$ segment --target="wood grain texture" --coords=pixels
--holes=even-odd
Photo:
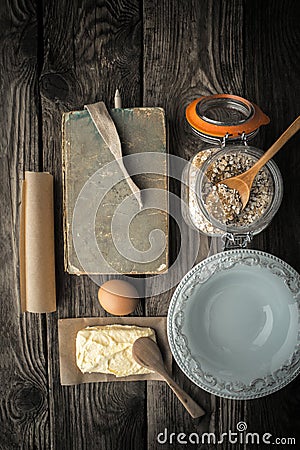
[[[50,383],[53,393],[51,413],[51,421],[53,429],[53,447],[61,449],[118,448],[120,442],[127,448],[136,448],[144,443],[146,437],[144,412],[145,392],[145,382],[119,383],[101,383],[68,387],[61,387],[58,382],[59,377],[56,318],[104,315],[97,301],[97,286],[86,276],[79,277],[63,274],[62,194],[61,165],[61,120],[63,111],[83,109],[84,104],[89,104],[101,100],[105,101],[109,107],[113,105],[114,91],[118,87],[123,98],[123,106],[132,105],[140,102],[139,90],[141,46],[140,9],[137,1],[122,2],[118,1],[80,2],[54,2],[45,4],[44,15],[44,61],[41,84],[43,115],[43,148],[44,170],[49,170],[55,176],[56,233],[58,311],[56,316],[49,317],[47,323],[48,332]],[[66,405],[58,416],[57,411],[61,405]],[[99,276],[99,283],[104,281],[108,278]]]
[[[225,92],[243,93],[243,60],[242,21],[243,7],[242,2],[226,2],[196,1],[188,2],[164,0],[166,1],[144,1],[144,104],[158,104],[164,107],[169,121],[170,153],[189,160],[204,144],[190,132],[185,122],[185,109],[188,103],[199,96]],[[148,410],[156,409],[156,421],[148,414],[148,445],[156,448],[156,435],[165,428],[173,432],[175,427],[173,414],[166,414],[165,410],[176,411],[176,417],[181,429],[189,433],[194,432],[200,433],[212,431],[219,432],[221,427],[227,428],[231,415],[226,408],[222,409],[222,402],[191,384],[174,364],[174,371],[179,383],[208,413],[200,420],[193,421],[178,403],[173,394],[162,386],[158,397],[155,384],[148,388],[147,398]],[[167,312],[167,307],[173,291],[147,300],[147,313]],[[194,262],[188,260],[195,242],[192,231],[183,223],[184,232],[188,235],[188,244],[181,263],[183,275],[191,268]],[[177,228],[171,226],[170,231],[172,246],[171,251],[174,260],[177,254],[180,241]],[[209,244],[208,239],[202,236],[198,261],[208,255]],[[180,194],[177,182],[170,183],[172,193]],[[171,443],[165,444],[164,448],[180,448]],[[233,410],[229,408],[233,412],[243,409],[242,405]],[[224,47],[223,42],[229,42],[229,48]],[[166,15],[172,19],[166,20]]]
[[[167,1],[144,2],[144,105],[158,104],[166,108],[169,123],[170,152],[187,159],[203,146],[191,133],[184,120],[184,110],[187,104],[198,96],[225,92],[244,96],[257,103],[268,113],[273,112],[276,125],[271,131],[274,140],[284,128],[282,119],[288,116],[293,120],[297,114],[296,101],[292,91],[300,89],[297,79],[298,58],[296,46],[299,39],[295,16],[297,16],[295,2],[268,2],[263,6],[260,2],[240,1],[235,2],[221,1],[182,2]],[[210,396],[190,384],[180,372],[175,368],[179,382],[190,387],[192,396],[209,411],[207,415],[200,423],[194,423],[183,413],[170,392],[159,386],[159,396],[155,384],[148,387],[147,403],[149,410],[155,409],[157,418],[148,415],[148,444],[155,448],[157,433],[165,428],[174,432],[174,414],[166,414],[166,410],[176,411],[177,425],[181,424],[181,430],[191,432],[215,431],[219,435],[229,429],[235,430],[236,424],[242,420],[248,421],[249,428],[263,432],[269,430],[278,431],[280,436],[288,436],[287,427],[293,437],[299,426],[299,417],[295,413],[292,420],[293,425],[287,426],[288,419],[279,421],[280,402],[284,401],[286,413],[289,404],[295,405],[295,401],[287,396],[288,388],[265,399],[248,402],[229,401]],[[268,230],[254,240],[253,246],[277,254],[299,269],[299,240],[294,226],[299,226],[299,212],[291,203],[293,185],[288,186],[289,198],[285,197],[280,213]],[[166,312],[172,291],[165,294],[147,300],[147,313]],[[290,160],[284,159],[283,173],[291,170],[291,161],[295,164],[292,170],[295,175],[299,164],[299,158],[292,152]],[[293,238],[288,245],[283,237],[287,226],[286,217],[292,217],[291,231],[297,242],[295,250]],[[178,229],[171,228],[173,260],[178,252]],[[206,256],[209,244],[202,239],[200,259]],[[267,148],[273,141],[263,141],[263,137],[256,140],[255,145]],[[177,183],[171,183],[171,191],[178,194]],[[186,254],[190,253],[194,240],[190,239]],[[299,189],[299,181],[293,176],[293,184]],[[222,448],[232,448],[231,444],[223,443]],[[284,149],[278,159],[283,160]],[[283,68],[283,55],[287,69]],[[282,74],[286,81],[282,87]],[[277,111],[285,108],[284,114]],[[178,448],[172,444],[168,448]]]
[[[1,250],[0,283],[1,300],[0,313],[1,326],[0,369],[1,378],[0,391],[0,448],[4,450],[19,448],[42,448],[47,446],[50,432],[48,408],[48,391],[47,352],[45,328],[45,318],[41,315],[25,314],[20,317],[19,299],[18,248],[19,220],[21,195],[21,182],[23,178],[23,170],[39,170],[39,128],[38,124],[39,106],[36,102],[38,87],[37,40],[38,31],[35,2],[14,0],[9,2],[1,2],[0,11],[0,81],[1,86],[0,93],[1,128],[0,145],[1,150],[0,163],[0,196],[1,200],[0,245]]]
[[[270,126],[263,127],[253,144],[266,150],[299,113],[299,9],[297,0],[268,1],[250,0],[96,0],[55,1],[7,0],[0,3],[0,104],[1,114],[0,193],[1,209],[0,242],[1,341],[0,350],[0,450],[28,449],[79,450],[83,449],[124,450],[183,448],[177,443],[161,445],[157,444],[157,434],[162,431],[191,433],[235,431],[238,422],[244,419],[250,432],[271,433],[274,437],[294,437],[300,441],[299,405],[300,397],[299,378],[280,391],[263,399],[244,402],[221,399],[204,392],[194,385],[174,366],[175,380],[208,412],[202,419],[192,420],[165,384],[160,382],[91,384],[68,387],[59,385],[57,318],[103,315],[97,301],[97,285],[88,278],[71,276],[63,273],[61,150],[61,112],[83,108],[83,104],[103,100],[111,107],[116,86],[120,89],[124,106],[163,106],[168,118],[170,153],[187,160],[204,146],[191,132],[184,119],[184,108],[195,97],[221,92],[235,93],[256,102],[271,119]],[[18,240],[20,185],[23,170],[50,170],[55,179],[57,290],[58,312],[52,315],[18,315]],[[275,158],[283,175],[285,193],[281,208],[269,227],[253,240],[252,246],[276,254],[300,271],[300,220],[298,197],[300,190],[298,137],[291,140]],[[178,265],[179,274],[183,275],[194,262],[191,257],[196,237],[183,223],[178,223],[187,234],[182,236],[173,220],[170,229],[171,262],[175,260],[183,241],[185,256]],[[136,315],[166,315],[173,289],[156,296],[150,293],[164,287],[161,281],[148,279],[146,287],[151,296],[137,308]],[[184,448],[260,450],[262,445],[235,445],[225,442],[220,445],[185,445]],[[209,240],[203,237],[197,260],[203,259],[209,252]],[[180,181],[170,180],[171,193],[180,196]],[[170,277],[176,286],[178,273]]]
[[[253,1],[244,18],[244,36],[248,43],[245,49],[245,96],[259,104],[263,110],[270,116],[271,122],[267,127],[263,127],[260,134],[255,140],[255,144],[263,149],[267,149],[300,113],[299,99],[300,91],[299,77],[300,73],[299,56],[300,29],[299,25],[300,13],[298,3],[293,1],[279,2],[273,1],[265,3],[262,9],[258,1]],[[299,135],[290,140],[274,159],[278,164],[283,177],[284,189],[284,197],[279,211],[270,225],[262,234],[256,237],[253,246],[274,254],[289,263],[299,272],[300,268],[300,242],[299,235],[300,213],[296,196],[300,189],[300,182],[298,171],[300,167],[299,146]],[[255,424],[258,433],[267,430],[275,436],[293,436],[299,441],[300,420],[299,413],[299,406],[297,411],[297,400],[299,405],[299,378],[285,388],[267,398],[246,403],[246,420],[249,425]],[[279,421],[278,411],[282,411]]]

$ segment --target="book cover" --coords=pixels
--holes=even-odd
[[[119,108],[109,111],[116,126],[121,141],[125,167],[142,192],[144,208],[140,210],[125,179],[121,179],[120,169],[109,149],[98,132],[87,110],[70,112],[63,114],[62,127],[63,192],[64,216],[64,254],[65,270],[71,274],[107,274],[111,273],[130,274],[153,274],[166,272],[168,265],[168,213],[166,134],[164,111],[160,108],[136,108],[124,109]]]

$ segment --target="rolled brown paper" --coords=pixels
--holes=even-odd
[[[20,227],[20,283],[21,305],[22,312],[29,311],[27,312],[41,313],[52,312],[56,310],[55,269],[54,240],[54,221],[53,198],[53,177],[49,173],[29,172],[25,172],[25,177],[22,186],[22,197]]]

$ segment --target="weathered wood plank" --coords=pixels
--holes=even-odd
[[[255,140],[255,145],[266,150],[300,113],[299,100],[300,93],[299,72],[300,12],[297,2],[287,0],[280,2],[273,1],[262,4],[258,1],[247,2],[247,13],[244,19],[244,34],[247,44],[245,48],[245,96],[258,103],[269,116],[271,120],[270,124],[262,129],[260,134]],[[300,219],[299,204],[297,196],[300,191],[300,180],[298,174],[300,166],[299,135],[287,143],[275,159],[278,164],[282,174],[284,185],[284,195],[281,207],[271,224],[262,234],[255,239],[253,246],[274,254],[291,264],[296,270],[300,271],[300,240],[299,235]],[[297,400],[299,406],[300,391],[299,379],[290,385],[267,398],[246,403],[246,421],[251,429],[259,433],[270,432],[274,437],[295,437],[299,442],[300,432],[300,425],[299,408],[297,411]]]
[[[86,277],[77,278],[63,273],[63,254],[61,194],[61,115],[63,111],[82,108],[84,103],[104,99],[111,106],[116,85],[121,90],[124,106],[164,106],[169,123],[171,153],[187,159],[203,146],[191,133],[184,121],[184,109],[187,103],[199,95],[220,92],[233,92],[257,102],[271,118],[271,124],[262,130],[253,144],[266,149],[300,111],[296,101],[299,96],[299,14],[296,0],[262,2],[258,1],[166,0],[144,0],[142,12],[139,0],[52,2],[34,2],[26,0],[13,0],[0,3],[0,63],[1,153],[0,157],[1,245],[0,288],[1,292],[0,407],[1,449],[34,448],[72,449],[99,448],[104,449],[163,448],[156,443],[157,434],[167,428],[169,432],[201,433],[205,431],[220,433],[236,430],[237,421],[246,420],[249,431],[299,439],[299,378],[281,391],[263,399],[246,402],[229,401],[208,395],[193,385],[174,367],[177,380],[209,413],[201,420],[192,421],[165,384],[151,381],[147,386],[147,400],[143,383],[97,384],[62,388],[59,383],[57,317],[96,316],[102,314],[97,302],[97,286]],[[44,169],[54,173],[55,181],[58,314],[46,316],[25,314],[20,319],[18,307],[18,235],[21,174],[24,168],[33,170]],[[276,158],[284,178],[285,192],[282,207],[269,228],[254,240],[253,246],[274,253],[300,270],[300,252],[298,196],[299,188],[299,154],[295,137]],[[146,303],[146,314],[166,314],[172,290],[159,296],[151,296]],[[171,261],[176,259],[180,242],[178,228],[171,224]],[[189,256],[194,243],[192,234],[188,233],[186,256],[179,266],[183,273],[190,266]],[[203,238],[199,258],[205,257],[208,251],[208,241]],[[171,182],[171,191],[179,195],[179,182]],[[183,448],[179,445],[164,444],[164,448]],[[222,443],[222,449],[232,449],[232,444]],[[40,108],[39,88],[42,93],[42,112]],[[44,151],[39,155],[38,147],[42,142]],[[155,289],[161,287],[158,280],[152,284]],[[144,313],[141,305],[136,314]],[[260,449],[262,445],[254,445],[250,448]],[[145,73],[141,82],[141,67]],[[216,448],[212,445],[199,448]],[[142,52],[142,31],[144,47]]]
[[[0,447],[5,450],[19,448],[47,448],[50,431],[48,409],[47,347],[45,329],[45,316],[38,314],[20,314],[19,303],[19,259],[18,254],[21,181],[23,177],[23,170],[39,170],[39,132],[38,71],[37,54],[38,34],[36,2],[15,0],[0,3],[0,85],[0,97],[1,133],[0,178],[1,220],[0,226],[1,258],[0,273],[1,309],[0,318],[1,322],[0,373],[1,378],[0,389]]]
[[[299,84],[296,77],[297,57],[296,3],[289,1],[279,3],[273,2],[263,5],[259,2],[232,2],[218,1],[173,2],[167,1],[144,2],[144,105],[161,105],[166,108],[170,132],[170,152],[189,159],[202,145],[197,138],[193,138],[184,121],[184,107],[197,96],[225,92],[241,95],[257,103],[269,114],[274,113],[273,126],[269,126],[269,140],[263,141],[265,134],[253,144],[271,143],[284,128],[279,110],[284,111],[285,125],[296,116],[296,97],[292,92]],[[289,395],[285,402],[285,421],[281,418],[279,406],[287,392],[297,392],[297,381],[283,391],[265,399],[248,402],[229,401],[206,395],[190,383],[175,369],[178,379],[209,412],[199,424],[192,421],[181,409],[168,389],[154,383],[148,388],[147,404],[149,410],[155,409],[156,417],[148,416],[148,448],[156,448],[155,438],[166,427],[170,431],[198,432],[213,431],[218,435],[229,430],[235,431],[238,421],[246,420],[251,431],[261,431],[266,430],[275,436],[278,428],[283,435],[287,422],[294,423],[289,427],[290,435],[295,435],[298,425],[297,414],[292,421],[288,411],[288,402],[295,406]],[[299,269],[299,242],[296,229],[299,225],[299,213],[292,205],[292,190],[300,186],[296,174],[299,162],[295,148],[288,163],[283,154],[277,156],[279,162],[286,161],[283,165],[283,176],[287,176],[293,163],[292,175],[293,181],[289,186],[281,211],[268,230],[254,241],[254,246],[279,255]],[[147,314],[166,312],[172,291],[158,297],[147,299]],[[293,239],[287,246],[283,238],[287,224],[287,217],[291,217],[293,223],[288,226],[297,242],[297,249],[293,248]],[[173,260],[178,251],[178,231],[171,227]],[[171,191],[178,194],[177,186],[171,183]],[[290,88],[282,84],[282,73]],[[222,448],[232,448],[228,442],[222,444]],[[207,243],[203,240],[203,251],[207,251]],[[167,444],[163,448],[177,448]],[[187,246],[187,255],[192,247]],[[274,72],[274,79],[269,75]],[[165,413],[173,410],[173,414]],[[274,405],[269,410],[268,405]]]
[[[57,343],[57,317],[99,316],[104,314],[97,301],[97,286],[86,276],[78,277],[64,274],[63,269],[62,191],[61,168],[61,120],[62,112],[83,108],[83,105],[102,100],[107,102],[108,107],[112,107],[114,94],[116,87],[121,91],[124,107],[140,103],[141,29],[141,13],[138,1],[121,2],[117,0],[111,2],[86,0],[82,2],[50,2],[45,4],[44,15],[44,64],[41,82],[43,117],[43,143],[44,169],[54,173],[55,181],[57,278],[58,304],[58,315],[49,318],[47,323],[48,335],[50,382],[53,390],[51,410],[51,416],[54,439],[54,448],[62,449],[117,448],[137,448],[142,447],[146,437],[144,414],[145,392],[145,383],[101,383],[61,388],[59,382],[58,352]],[[140,306],[138,313],[143,312]],[[108,278],[102,277],[102,281]]]
[[[165,1],[144,1],[144,105],[160,105],[165,108],[169,123],[170,153],[189,160],[204,144],[192,134],[185,122],[185,108],[189,102],[201,95],[207,95],[219,92],[233,92],[241,94],[243,89],[242,28],[241,18],[243,13],[242,2],[225,2],[197,1],[187,2],[165,0]],[[156,436],[165,428],[172,432],[179,429],[188,432],[218,431],[220,426],[227,426],[226,412],[219,400],[202,391],[190,382],[174,364],[174,372],[181,385],[206,409],[207,414],[202,420],[192,421],[166,386],[159,386],[153,382],[148,389],[147,402],[149,411],[156,410],[155,420],[149,413],[148,418],[148,448],[156,448]],[[159,296],[148,299],[146,305],[147,314],[166,312],[173,290]],[[185,226],[185,230],[189,237],[181,263],[183,275],[194,263],[188,259],[194,245],[193,233]],[[176,259],[180,238],[177,228],[170,226],[171,258]],[[200,260],[207,256],[209,244],[205,237],[201,237]],[[180,196],[178,183],[171,182],[171,191]],[[173,444],[167,443],[164,448],[176,448]],[[231,48],[224,47],[223,42],[230,42]],[[168,415],[166,411],[174,411]]]

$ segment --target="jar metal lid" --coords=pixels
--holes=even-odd
[[[195,100],[186,107],[186,119],[196,133],[205,140],[212,142],[218,141],[226,136],[229,141],[233,141],[240,140],[242,136],[248,139],[252,138],[257,132],[260,126],[268,124],[270,120],[257,105],[241,97],[229,94],[218,94],[214,95],[201,97]]]

